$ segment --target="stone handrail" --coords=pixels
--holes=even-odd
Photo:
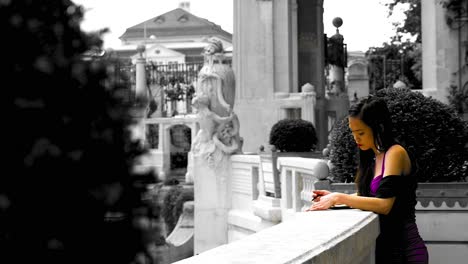
[[[282,157],[278,159],[278,168],[281,173],[281,185],[282,197],[281,201],[282,215],[283,220],[287,220],[288,217],[292,216],[297,212],[305,211],[311,204],[312,196],[312,191],[316,189],[315,187],[318,181],[326,179],[328,175],[329,169],[326,161],[321,159],[316,159],[292,157]]]
[[[267,263],[271,264],[296,263],[338,263],[342,264],[353,263],[374,263],[375,240],[379,231],[378,218],[376,214],[355,209],[348,209],[344,210],[334,210],[298,213],[294,218],[236,241],[212,249],[190,258],[175,262],[179,264],[232,263]]]
[[[281,174],[281,198],[266,196],[262,191],[261,161],[258,155],[232,155],[231,160],[230,190],[231,203],[227,220],[227,243],[201,252],[195,256],[175,263],[313,263],[373,263],[374,258],[375,240],[379,232],[378,217],[374,213],[351,209],[304,212],[310,203],[310,193],[318,184],[329,181],[320,181],[328,176],[328,167],[326,161],[319,159],[288,157],[279,157],[277,167]]]

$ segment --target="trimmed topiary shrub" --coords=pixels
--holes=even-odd
[[[317,142],[317,138],[315,129],[313,125],[310,121],[299,119],[283,119],[274,124],[270,132],[269,144],[275,146],[276,149],[282,152],[309,152],[315,150]]]
[[[420,93],[405,89],[382,89],[377,92],[376,96],[384,98],[387,103],[392,116],[394,131],[398,141],[407,148],[416,160],[419,168],[419,182],[442,182],[465,181],[468,174],[468,123],[459,118],[451,107],[432,98],[426,97]],[[330,159],[333,165],[331,173],[335,181],[342,182],[350,182],[356,171],[357,148],[348,126],[347,117],[336,125],[331,134],[331,142]]]

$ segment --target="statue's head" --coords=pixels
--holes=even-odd
[[[208,41],[209,44],[204,48],[204,54],[211,55],[218,53],[223,53],[223,46],[221,41],[217,39],[213,38],[210,38]]]

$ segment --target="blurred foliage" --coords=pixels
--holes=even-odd
[[[79,28],[83,17],[83,7],[77,6],[68,0],[47,1],[43,0],[0,1],[0,31],[9,39],[0,42],[0,47],[4,52],[0,65],[3,84],[1,102],[5,109],[3,134],[4,172],[0,180],[0,263],[151,263],[156,259],[155,248],[161,241],[155,219],[159,217],[159,208],[150,207],[147,201],[141,199],[148,183],[154,182],[153,174],[135,173],[132,168],[137,158],[146,153],[140,142],[132,139],[129,127],[135,123],[130,114],[132,104],[125,95],[128,87],[123,86],[118,74],[109,76],[108,71],[113,59],[101,54],[102,36],[107,30],[86,34]]]
[[[298,119],[283,119],[274,124],[270,132],[269,140],[269,144],[275,146],[276,149],[282,152],[307,152],[315,150],[317,142],[317,138],[315,128],[311,122],[306,120]]]
[[[460,118],[451,107],[434,99],[426,97],[420,93],[405,89],[396,89],[392,88],[379,90],[375,96],[384,98],[388,105],[392,118],[395,134],[398,140],[409,152],[418,164],[418,182],[444,182],[465,181],[468,174],[468,123]],[[351,175],[355,176],[357,165],[357,148],[347,124],[347,120],[343,120],[334,127],[332,132],[330,158],[333,165],[331,173],[335,182],[351,182]]]

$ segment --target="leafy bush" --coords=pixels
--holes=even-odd
[[[159,211],[150,209],[147,201],[142,200],[146,183],[155,179],[150,175],[133,172],[133,163],[147,150],[140,148],[140,142],[132,139],[129,127],[135,123],[131,116],[131,104],[122,98],[123,91],[128,91],[129,87],[115,86],[107,71],[107,60],[89,55],[91,50],[99,50],[102,44],[100,33],[87,35],[79,29],[84,10],[68,0],[38,1],[0,1],[0,30],[11,40],[0,42],[0,48],[6,52],[0,62],[3,90],[0,99],[4,109],[3,149],[5,154],[2,163],[4,172],[0,178],[0,263],[134,263],[135,259],[148,255],[157,243],[157,225],[153,225],[153,219],[159,217]]]
[[[377,92],[376,96],[384,98],[387,103],[392,116],[394,131],[398,141],[411,153],[416,160],[419,168],[418,178],[420,182],[441,182],[464,181],[468,173],[468,123],[459,118],[451,107],[432,98],[426,97],[420,93],[405,89],[382,89]],[[333,165],[331,173],[336,181],[345,182],[350,180],[351,175],[355,175],[356,166],[357,148],[347,124],[346,118],[335,126],[332,132],[330,158]]]
[[[349,130],[348,124],[348,118],[344,118],[344,119],[337,121],[330,135],[329,159],[333,165],[331,168],[330,173],[335,178],[333,179],[342,182],[348,182],[346,183],[354,182],[354,178],[358,164],[357,161],[357,153],[358,149],[356,145],[353,137]]]
[[[315,149],[317,142],[317,138],[315,129],[313,125],[310,121],[299,119],[283,119],[274,124],[270,132],[269,144],[275,146],[278,151],[285,152],[307,152],[312,151]]]
[[[468,111],[468,91],[464,91],[463,89],[458,89],[457,85],[450,85],[449,88],[449,94],[447,98],[448,98],[449,104],[450,105],[454,108],[457,113],[462,114],[467,111]]]
[[[171,188],[164,198],[164,203],[162,209],[162,215],[166,224],[167,230],[168,235],[173,231],[182,212],[183,208],[183,203],[187,201],[193,201],[194,199],[193,189],[185,189],[180,186],[176,186]]]

